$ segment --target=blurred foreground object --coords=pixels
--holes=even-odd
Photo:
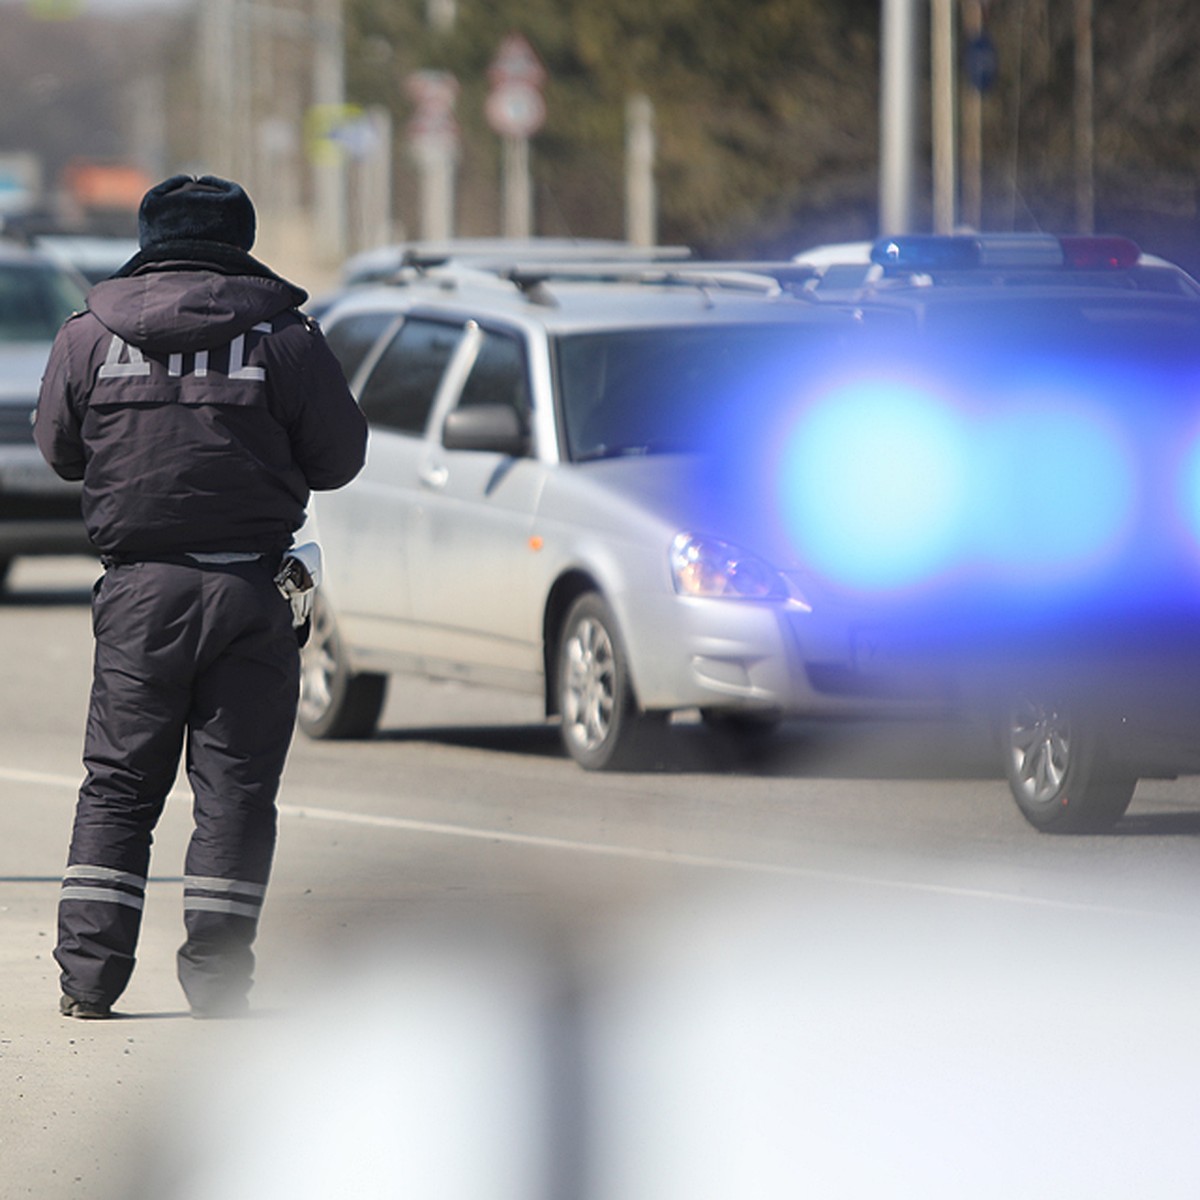
[[[161,1150],[178,1168],[169,1186],[152,1171],[141,1194],[165,1200],[307,1200],[339,1194],[369,1200],[403,1196],[429,1200],[794,1200],[798,1196],[1011,1200],[1015,1195],[1187,1197],[1200,1164],[1193,1137],[1200,1038],[1191,1010],[1200,977],[1186,946],[1196,930],[1138,914],[1089,911],[1078,906],[886,889],[873,897],[826,885],[789,892],[713,895],[644,913],[567,944],[496,924],[435,924],[363,948],[373,966],[338,972],[347,982],[313,1009],[237,1042],[235,1068],[208,1081],[181,1080],[184,1103]]]

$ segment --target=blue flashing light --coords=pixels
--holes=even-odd
[[[1132,451],[1117,429],[1096,411],[1061,400],[1027,401],[1006,408],[982,422],[978,431],[972,525],[978,550],[1001,584],[1035,590],[1075,581],[1104,566],[1121,547],[1137,506],[1138,483]]]
[[[1179,503],[1188,532],[1194,542],[1200,542],[1200,433],[1194,438],[1183,459],[1183,465],[1180,474],[1180,498]]]
[[[780,485],[787,522],[804,560],[816,571],[844,585],[868,590],[902,588],[921,582],[945,568],[958,541],[968,479],[965,433],[951,407],[918,388],[891,383],[861,382],[836,391],[811,408],[784,444]]]
[[[967,409],[941,393],[911,384],[871,379],[842,383],[808,409],[783,443],[779,492],[790,536],[806,566],[834,585],[865,593],[901,592],[968,577],[1019,603],[1089,582],[1127,548],[1141,495],[1134,448],[1102,409],[1055,393],[1024,398],[996,397],[983,409]],[[1200,439],[1190,465],[1188,495],[1196,533],[1200,537]]]
[[[886,268],[921,271],[939,269],[967,269],[978,267],[981,261],[980,241],[971,236],[904,235],[899,237],[881,239],[874,244],[871,253],[872,262]]]

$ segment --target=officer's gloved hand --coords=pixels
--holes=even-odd
[[[274,580],[281,593],[290,603],[293,616],[293,626],[299,629],[307,625],[311,617],[316,588],[321,583],[322,569],[322,554],[319,545],[314,542],[308,542],[289,550],[284,557]]]

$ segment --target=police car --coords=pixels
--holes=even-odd
[[[1185,272],[1124,238],[1032,235],[888,238],[873,246],[868,270],[847,286],[830,286],[825,261],[797,286],[815,302],[850,302],[887,332],[867,355],[828,380],[823,393],[812,397],[785,455],[784,475],[793,481],[787,517],[816,603],[846,612],[858,658],[838,664],[847,686],[862,686],[865,671],[896,685],[909,669],[942,671],[966,698],[995,711],[1007,777],[1021,811],[1039,830],[1086,831],[1107,828],[1126,811],[1139,776],[1196,771],[1200,619],[1200,286]]]

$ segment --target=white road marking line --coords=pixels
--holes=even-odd
[[[357,813],[279,803],[280,816],[429,835],[463,838],[666,865],[829,882],[854,886],[879,888],[1097,914],[1194,920],[1179,913],[1076,901],[1011,892],[866,875],[724,857],[517,833],[407,818]],[[79,778],[40,772],[0,767],[0,780],[46,786],[78,788]],[[191,798],[186,789],[174,789],[169,798]]]
[[[76,790],[81,782],[81,776],[65,776],[13,768],[0,767],[0,779],[17,783],[29,783],[39,785],[69,787]]]
[[[44,772],[5,767],[0,767],[0,780],[17,783],[26,783],[34,785],[69,789],[73,792],[77,792],[83,780],[83,774],[70,776]],[[191,792],[185,788],[176,788],[169,794],[168,799],[191,799]]]

